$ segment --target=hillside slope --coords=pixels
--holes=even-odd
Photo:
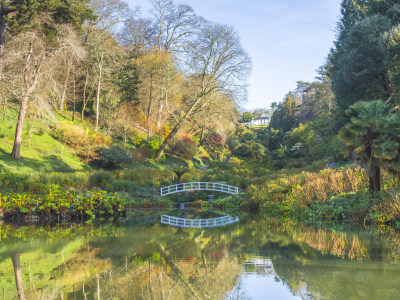
[[[17,111],[8,108],[5,121],[4,119],[0,119],[0,170],[5,170],[15,172],[46,171],[59,171],[63,172],[76,171],[80,171],[90,168],[75,156],[75,151],[64,145],[53,137],[51,127],[43,120],[37,118],[33,124],[27,117],[24,124],[23,139],[21,150],[21,162],[16,161],[10,157],[12,151],[14,139],[17,116]],[[54,117],[58,120],[66,119],[68,118],[57,113]]]

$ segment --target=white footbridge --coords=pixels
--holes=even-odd
[[[219,227],[227,225],[238,222],[240,218],[236,217],[226,216],[214,218],[206,219],[191,219],[175,217],[167,215],[161,215],[161,223],[164,224],[173,226],[177,227],[188,228],[204,228]]]
[[[164,187],[160,189],[161,196],[165,196],[171,194],[190,191],[213,191],[226,193],[236,195],[239,193],[239,188],[237,187],[221,183],[203,182],[190,182],[186,183],[182,183]]]

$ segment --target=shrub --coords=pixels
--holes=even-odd
[[[140,187],[137,183],[132,181],[126,180],[116,179],[118,180],[114,180],[109,184],[107,184],[107,189],[108,191],[117,192],[133,192],[137,191]]]
[[[230,161],[231,164],[235,165],[239,165],[243,164],[243,160],[240,159],[236,157],[232,157]]]
[[[257,135],[256,133],[252,131],[250,131],[246,132],[243,136],[242,139],[244,142],[248,142],[255,141],[257,139]]]
[[[202,141],[202,144],[209,154],[213,159],[220,158],[222,155],[224,148],[224,140],[222,136],[218,133],[209,133],[204,136],[204,137]]]
[[[93,186],[101,187],[102,188],[113,181],[113,177],[111,173],[109,172],[104,171],[100,171],[91,175],[89,179],[90,184]]]
[[[61,122],[59,127],[55,128],[53,132],[54,137],[58,140],[67,145],[77,150],[82,147],[86,146],[88,143],[88,131],[82,127],[75,124],[71,122]]]
[[[227,144],[229,148],[232,152],[237,149],[240,145],[240,141],[239,137],[235,134],[233,134],[227,138]]]
[[[158,141],[158,137],[154,136],[149,142],[145,142],[141,147],[141,149],[145,148],[149,152],[144,154],[150,156],[154,159],[161,144],[159,140]],[[164,162],[166,158],[164,152],[161,157],[160,162]],[[141,152],[145,152],[147,151],[143,151]],[[150,158],[149,156],[148,158]]]
[[[35,134],[38,136],[42,136],[46,133],[45,132],[43,128],[39,128],[38,132]]]
[[[167,185],[171,183],[174,177],[173,171],[166,169],[157,169],[153,167],[144,167],[142,168],[138,168],[133,170],[129,170],[119,171],[118,178],[119,179],[134,181],[138,184],[142,186],[154,186]]]
[[[253,141],[250,142],[241,144],[238,148],[234,151],[235,155],[252,158],[256,158],[258,159],[265,155],[265,150],[264,146],[260,144]]]
[[[113,146],[109,148],[101,148],[99,151],[100,162],[100,166],[105,169],[116,169],[121,168],[123,164],[127,164],[132,162],[133,161],[132,156],[119,146]]]
[[[143,143],[144,139],[140,135],[136,134],[132,136],[131,139],[132,142],[134,146],[138,146]]]
[[[170,153],[175,155],[186,160],[190,160],[197,155],[198,151],[197,145],[196,144],[192,137],[191,137],[187,135],[182,135],[177,139],[176,139],[171,143],[169,147],[169,151]]]

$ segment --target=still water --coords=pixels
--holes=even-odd
[[[159,214],[138,213],[127,225],[61,225],[53,227],[26,226],[17,228],[9,225],[0,225],[0,299],[18,299],[18,293],[28,299],[275,299],[400,299],[400,234],[395,232],[385,233],[365,229],[348,231],[342,228],[330,229],[319,229],[291,221],[258,216],[240,217],[239,221],[222,227],[196,228],[182,228],[161,224]],[[195,213],[189,213],[186,218],[201,218]]]

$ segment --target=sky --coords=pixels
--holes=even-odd
[[[339,14],[341,0],[203,0],[175,0],[175,3],[181,3],[191,5],[196,13],[204,18],[214,22],[231,26],[240,34],[242,46],[252,58],[253,70],[248,82],[248,99],[243,105],[246,109],[268,108],[272,102],[280,102],[288,92],[296,88],[296,81],[313,81],[317,75],[316,70],[323,65],[335,38],[335,29]],[[126,0],[131,7],[140,6],[144,16],[151,6],[149,0]]]

